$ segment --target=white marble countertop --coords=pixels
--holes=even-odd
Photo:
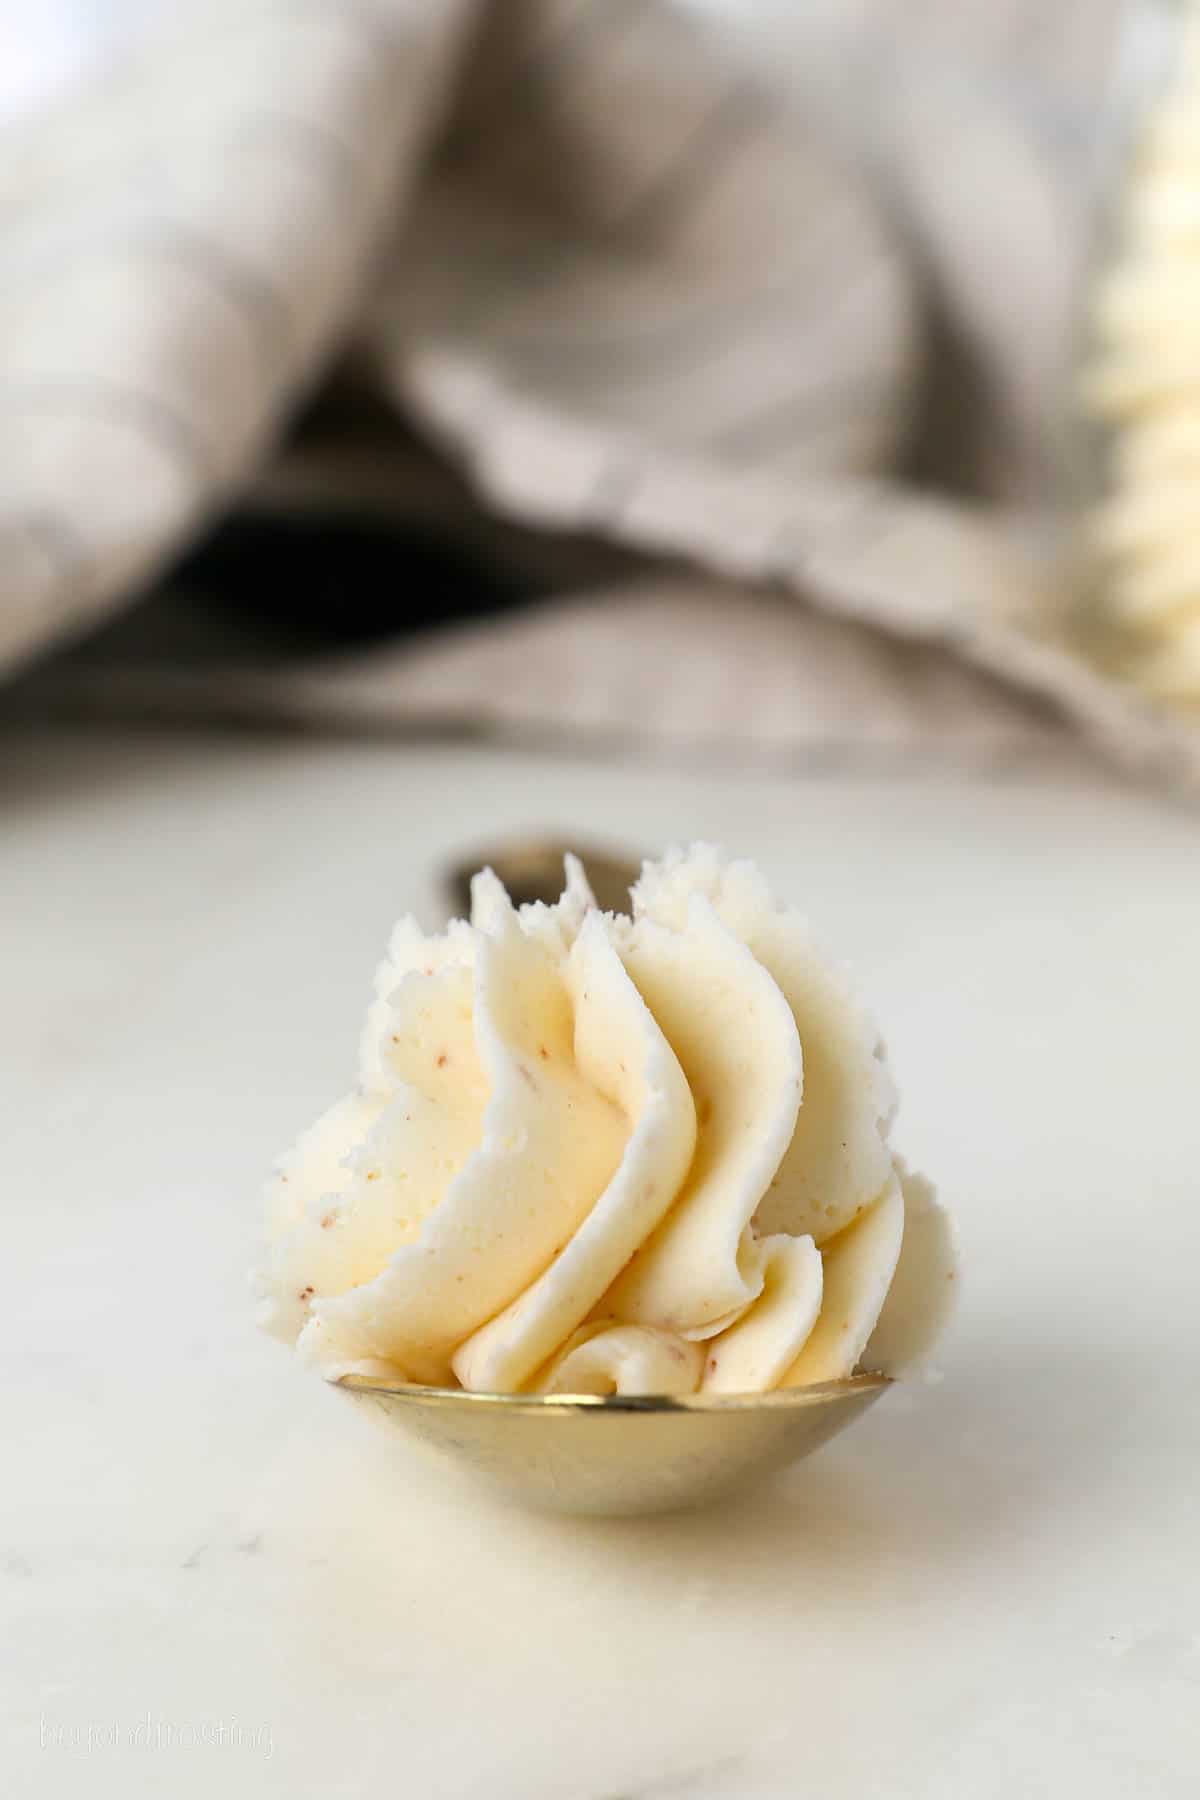
[[[403,1796],[405,1800],[767,1800],[986,1800],[1195,1796],[1200,1775],[1199,913],[1200,825],[1160,801],[1080,773],[988,783],[911,776],[777,780],[600,766],[477,749],[65,731],[5,738],[0,786],[6,1225],[2,1337],[6,1467],[0,1490],[2,1791],[49,1796]],[[446,852],[520,826],[574,826],[656,848],[672,836],[708,834],[756,856],[852,959],[883,1023],[904,1093],[899,1142],[937,1177],[961,1218],[968,1277],[941,1384],[890,1395],[857,1429],[755,1496],[717,1512],[656,1521],[570,1522],[509,1513],[401,1453],[252,1329],[244,1274],[257,1221],[256,1184],[274,1154],[345,1083],[368,981],[395,912],[438,910],[432,871]]]

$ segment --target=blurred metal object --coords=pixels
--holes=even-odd
[[[540,900],[550,905],[559,899],[563,887],[565,854],[572,851],[581,858],[599,906],[606,911],[627,912],[630,904],[629,890],[640,872],[640,860],[630,853],[604,849],[578,842],[549,838],[512,839],[484,847],[455,863],[445,877],[449,900],[456,916],[467,917],[470,911],[470,884],[472,876],[485,866],[491,868],[502,882],[516,905]]]
[[[365,1376],[344,1376],[337,1386],[385,1426],[443,1461],[456,1462],[493,1492],[537,1510],[612,1516],[674,1511],[714,1501],[811,1453],[859,1417],[890,1384],[887,1377],[867,1374],[832,1383],[747,1396],[628,1397],[503,1395],[403,1385]]]

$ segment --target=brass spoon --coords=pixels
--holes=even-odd
[[[538,1509],[578,1514],[625,1515],[671,1511],[708,1502],[811,1453],[862,1414],[889,1384],[887,1377],[865,1374],[826,1384],[743,1396],[635,1397],[500,1395],[417,1386],[366,1376],[344,1376],[337,1386],[388,1428],[444,1460],[457,1461],[497,1493]],[[445,876],[448,895],[457,914],[470,913],[470,877],[484,864],[492,867],[516,903],[557,900],[562,888],[564,851],[569,847],[580,853],[599,904],[606,910],[626,911],[639,863],[629,854],[532,837],[500,843],[458,860]]]
[[[406,1385],[366,1376],[344,1376],[337,1386],[392,1431],[418,1443],[441,1460],[457,1461],[496,1493],[539,1510],[598,1515],[631,1515],[679,1510],[712,1501],[811,1453],[861,1415],[890,1384],[887,1377],[868,1373],[825,1384],[743,1396],[630,1397],[502,1395]]]

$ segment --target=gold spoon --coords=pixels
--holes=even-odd
[[[883,1375],[865,1374],[834,1382],[752,1395],[612,1397],[592,1395],[502,1395],[410,1385],[377,1377],[345,1376],[336,1385],[391,1430],[444,1460],[457,1461],[497,1493],[538,1509],[580,1514],[623,1515],[671,1511],[708,1502],[811,1453],[857,1418],[890,1383]],[[607,910],[626,910],[639,863],[627,853],[566,844],[550,837],[502,841],[457,861],[445,874],[448,896],[459,915],[470,913],[470,877],[483,865],[491,866],[516,903],[557,900],[562,888],[564,853],[569,846],[580,854],[599,904]]]
[[[443,1461],[455,1460],[500,1495],[540,1510],[599,1515],[629,1515],[672,1511],[707,1503],[811,1453],[861,1415],[890,1384],[888,1377],[865,1373],[830,1383],[743,1396],[603,1397],[592,1395],[501,1395],[407,1385],[373,1377],[345,1376],[336,1385],[393,1432],[414,1441]]]

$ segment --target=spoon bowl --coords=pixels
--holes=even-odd
[[[407,1385],[369,1376],[344,1376],[336,1385],[384,1425],[444,1461],[456,1462],[498,1494],[537,1510],[596,1515],[637,1515],[690,1508],[721,1497],[811,1453],[860,1416],[890,1384],[888,1377],[866,1373],[830,1383],[741,1396],[605,1397],[590,1395],[503,1395]]]

